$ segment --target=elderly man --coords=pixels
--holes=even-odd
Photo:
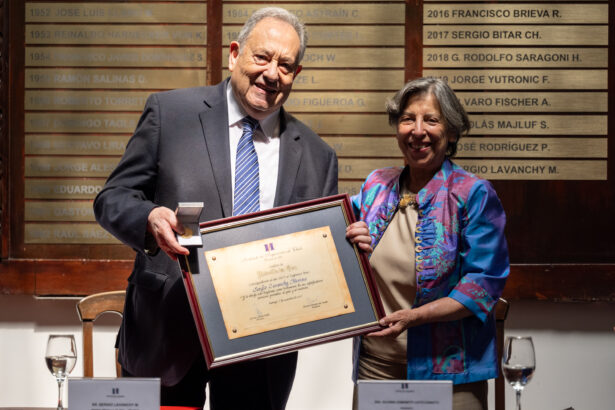
[[[337,160],[334,152],[309,128],[284,111],[282,107],[301,68],[300,62],[305,50],[305,29],[295,16],[280,8],[267,8],[256,11],[244,25],[237,40],[231,43],[229,60],[230,78],[215,86],[176,90],[153,94],[148,100],[136,130],[127,146],[125,154],[93,203],[98,223],[137,252],[134,269],[129,279],[124,317],[118,337],[119,357],[125,376],[154,376],[162,378],[162,405],[204,406],[205,386],[209,382],[211,409],[284,409],[293,383],[297,357],[294,353],[207,370],[176,260],[178,254],[188,254],[188,250],[178,244],[174,234],[184,232],[173,211],[181,201],[202,201],[205,205],[201,220],[212,220],[335,194],[337,190]]]

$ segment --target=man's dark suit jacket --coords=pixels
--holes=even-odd
[[[179,202],[203,201],[204,205],[201,222],[232,216],[232,198],[227,100],[226,95],[227,80],[215,86],[176,90],[153,94],[148,99],[142,116],[121,160],[94,201],[95,218],[106,230],[137,251],[134,267],[129,279],[124,315],[118,338],[120,364],[132,375],[161,377],[163,384],[174,385],[185,375],[201,350],[178,266],[162,251],[150,257],[145,251],[152,237],[147,232],[147,218],[153,207],[164,206],[174,210]],[[337,159],[333,150],[305,125],[281,109],[280,114],[280,155],[275,207],[337,193]]]

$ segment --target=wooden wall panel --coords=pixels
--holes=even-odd
[[[492,180],[508,215],[507,233],[512,263],[525,273],[524,264],[575,264],[581,266],[598,263],[615,268],[615,238],[610,232],[615,223],[615,185],[612,162],[613,144],[608,144],[613,128],[613,100],[593,99],[581,103],[588,93],[612,91],[612,64],[613,2],[524,4],[507,1],[489,2],[450,2],[428,0],[424,2],[423,48],[424,60],[423,74],[445,78],[460,94],[471,93],[473,98],[489,98],[494,91],[513,102],[521,93],[534,92],[543,100],[527,100],[525,107],[499,107],[495,113],[483,103],[466,105],[472,121],[471,142],[486,140],[490,143],[531,141],[543,143],[545,138],[552,138],[554,145],[538,154],[492,151],[482,155],[471,150],[460,150],[457,163]],[[567,294],[574,278],[565,276],[561,284],[553,284],[561,295]],[[516,165],[524,165],[530,174],[520,174]],[[562,156],[568,142],[573,142],[572,150]]]
[[[542,7],[523,1],[394,1],[360,0],[354,2],[297,0],[270,4],[285,6],[306,19],[310,39],[302,73],[285,107],[312,126],[337,152],[340,159],[340,191],[354,193],[372,168],[403,163],[384,114],[383,103],[406,80],[426,74],[446,77],[459,94],[473,121],[474,131],[462,144],[457,162],[491,178],[508,214],[507,234],[513,264],[505,296],[514,299],[615,301],[615,237],[610,232],[615,224],[615,174],[610,160],[615,152],[608,130],[615,130],[615,100],[608,95],[615,85],[614,46],[607,40],[615,38],[613,1],[548,2]],[[0,0],[0,292],[45,295],[79,295],[124,287],[134,253],[95,226],[90,201],[120,157],[148,94],[161,89],[217,83],[226,75],[227,49],[249,12],[262,4],[242,1],[70,1]],[[539,84],[502,82],[519,75],[538,78]],[[529,166],[544,167],[545,172],[527,177],[520,172]],[[107,17],[112,10],[126,10],[121,19]],[[68,9],[99,10],[88,17]],[[513,126],[517,122],[537,119],[533,126]],[[538,17],[527,11],[539,8],[550,11]],[[488,18],[471,17],[487,12]],[[562,19],[552,20],[556,10]],[[548,172],[558,167],[566,172]],[[540,151],[526,151],[535,145]]]
[[[2,1],[0,4],[0,233],[0,258],[5,258],[8,256],[10,239],[8,233],[10,229],[9,223],[10,215],[8,208],[9,200],[8,196],[9,178],[9,137],[10,133],[9,84],[9,45],[11,37],[9,30],[9,11],[8,2]]]
[[[90,212],[87,218],[76,216],[74,211],[91,208],[92,200],[120,159],[126,141],[135,129],[146,97],[154,91],[202,85],[206,84],[208,53],[207,3],[203,1],[157,3],[136,1],[128,2],[44,2],[25,1],[18,20],[24,37],[25,47],[16,61],[16,69],[25,74],[23,87],[16,90],[25,100],[21,117],[24,128],[12,141],[18,142],[20,153],[14,146],[15,170],[19,161],[23,170],[23,194],[15,195],[14,208],[18,213],[14,244],[19,245],[10,253],[13,258],[93,258],[108,257],[115,259],[129,258],[132,252],[100,228]]]

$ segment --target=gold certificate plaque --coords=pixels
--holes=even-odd
[[[190,247],[190,255],[178,258],[189,303],[208,368],[285,353],[320,344],[368,333],[380,329],[379,319],[385,315],[366,255],[346,239],[346,229],[355,219],[348,195],[335,195],[253,213],[199,223],[202,245]]]
[[[281,328],[355,312],[329,225],[318,228],[208,251],[205,256],[212,278],[229,340]]]

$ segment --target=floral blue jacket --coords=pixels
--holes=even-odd
[[[415,254],[417,282],[417,290],[413,306],[417,307],[447,295],[461,303],[474,314],[461,320],[428,324],[408,329],[407,355],[408,359],[407,378],[417,380],[452,380],[454,384],[467,383],[497,377],[495,334],[495,323],[492,309],[500,296],[509,273],[509,258],[504,234],[505,214],[496,193],[489,182],[479,178],[446,159],[440,170],[417,195],[418,213]],[[399,182],[403,167],[377,169],[369,175],[358,194],[351,198],[356,218],[367,222],[375,249],[396,210],[399,199]],[[355,380],[360,343],[355,343]]]

